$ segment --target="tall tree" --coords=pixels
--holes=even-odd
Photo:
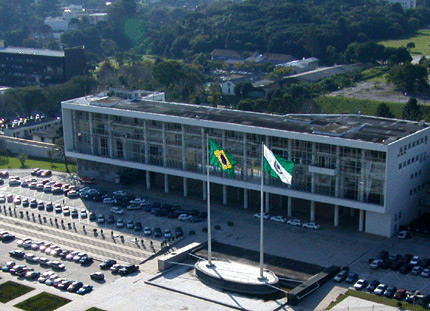
[[[394,116],[390,109],[388,105],[384,103],[382,103],[378,105],[376,112],[377,116],[382,117],[390,118],[394,118]]]
[[[418,103],[416,98],[411,97],[403,108],[402,113],[403,118],[408,120],[417,121],[421,120],[422,118],[422,112],[421,107]]]

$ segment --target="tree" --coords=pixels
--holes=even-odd
[[[163,85],[168,86],[172,83],[176,81],[180,80],[183,75],[183,70],[182,65],[179,61],[169,60],[161,60],[156,63],[153,67],[153,75],[155,79]]]
[[[234,91],[237,96],[240,96],[240,98],[244,98],[248,96],[250,92],[252,92],[254,89],[252,83],[248,82],[240,82],[235,86]]]
[[[415,48],[415,43],[413,42],[408,42],[406,46],[409,50],[410,49]]]
[[[405,119],[415,121],[420,121],[422,118],[422,112],[421,107],[418,103],[416,98],[411,97],[403,108],[402,113],[402,117]]]
[[[376,112],[377,116],[382,117],[390,118],[394,118],[394,116],[390,109],[388,105],[384,103],[378,104]]]
[[[422,90],[428,86],[427,82],[428,78],[427,73],[427,68],[421,65],[414,65],[410,63],[405,63],[405,64],[398,66],[392,68],[389,72],[387,77],[387,81],[396,85],[397,88],[404,91],[411,92],[417,90]]]
[[[25,154],[23,153],[19,153],[17,157],[21,164],[22,169],[23,168],[25,167],[25,163],[28,158],[29,157]]]

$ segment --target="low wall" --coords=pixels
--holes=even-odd
[[[158,259],[158,269],[161,273],[162,272],[174,266],[176,262],[180,263],[186,261],[188,258],[188,254],[203,246],[203,243],[194,242],[192,243],[187,245],[171,253],[168,253],[162,256]]]
[[[300,301],[317,289],[322,285],[329,281],[333,276],[337,274],[341,269],[337,266],[332,266],[325,269],[319,273],[315,275],[305,282],[292,290],[287,294],[288,304],[293,306],[297,305]]]
[[[56,146],[52,144],[30,140],[4,136],[0,136],[0,140],[2,145],[10,152],[14,154],[18,154],[22,153],[28,155],[26,156],[35,157],[49,159],[50,157],[49,153],[52,152],[52,158],[56,159],[61,156],[58,151],[55,150]]]

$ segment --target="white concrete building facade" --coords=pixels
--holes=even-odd
[[[170,191],[169,181],[174,179],[182,181],[183,196],[188,196],[189,184],[200,184],[203,200],[207,198],[204,185],[206,178],[205,168],[207,163],[206,142],[207,135],[237,159],[234,179],[214,168],[211,172],[211,183],[218,187],[220,199],[225,204],[238,197],[245,208],[259,201],[261,166],[261,142],[265,143],[274,153],[296,163],[292,186],[271,178],[265,178],[265,209],[269,212],[276,204],[289,218],[304,212],[311,222],[328,216],[334,227],[342,224],[344,214],[355,214],[354,226],[357,230],[384,236],[391,236],[421,213],[424,207],[430,166],[428,147],[430,131],[428,124],[401,120],[355,115],[273,115],[175,103],[159,102],[147,100],[123,100],[94,96],[89,96],[62,102],[62,112],[66,155],[78,159],[81,169],[98,171],[102,177],[112,179],[116,169],[127,168],[140,170],[146,174],[146,187],[151,188],[151,176],[156,175],[163,181],[165,193]]]

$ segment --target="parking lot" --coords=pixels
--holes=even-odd
[[[103,305],[100,289],[107,293],[109,286],[117,287],[119,282],[124,286],[132,286],[134,278],[123,279],[105,272],[106,280],[105,285],[89,280],[89,274],[100,269],[96,265],[106,258],[114,258],[123,263],[140,263],[160,249],[163,237],[144,236],[143,231],[116,227],[117,218],[122,217],[125,223],[130,220],[141,222],[143,227],[148,225],[152,229],[158,227],[163,231],[169,228],[173,233],[177,226],[181,226],[185,236],[173,246],[180,247],[195,241],[206,241],[207,235],[203,229],[206,225],[205,221],[193,223],[172,218],[156,216],[150,212],[142,210],[128,210],[123,207],[124,215],[114,215],[116,221],[110,224],[106,222],[100,224],[87,218],[66,216],[62,213],[50,212],[11,203],[0,203],[0,229],[7,230],[23,237],[29,236],[35,239],[49,241],[66,248],[84,251],[94,257],[95,263],[84,268],[73,263],[66,263],[66,269],[61,276],[79,279],[85,283],[94,284],[96,290],[90,297],[99,297],[93,303]],[[425,293],[430,293],[429,279],[395,271],[379,269],[375,270],[370,269],[369,259],[376,257],[381,249],[402,254],[408,253],[430,258],[429,238],[424,236],[415,236],[406,240],[379,237],[351,230],[322,226],[321,230],[313,230],[265,220],[265,252],[275,255],[323,266],[335,265],[346,266],[370,282],[375,279],[381,282],[410,290],[415,289]],[[252,211],[234,209],[213,203],[212,224],[219,226],[219,230],[213,230],[213,237],[223,243],[259,251],[259,220],[253,217]],[[9,186],[5,178],[5,184],[0,187],[0,193],[10,194],[43,202],[49,202],[76,209],[79,214],[82,208],[97,215],[103,215],[107,218],[113,205],[76,198],[72,199],[62,195],[15,186]],[[99,183],[89,187],[110,192],[120,190],[126,191],[135,196],[166,204],[179,205],[183,208],[205,212],[206,202],[191,198],[177,197],[174,193],[166,194],[156,189],[139,189],[136,185],[127,187],[108,183]],[[150,261],[142,265],[138,284],[143,281],[142,276],[148,277],[156,273],[156,261]],[[323,298],[314,293],[302,304],[314,310]],[[1,261],[11,260],[6,252],[17,247],[14,243],[1,244]],[[77,184],[77,179],[65,174],[56,174],[51,178],[64,183]],[[9,173],[20,176],[21,180],[31,177],[30,170],[17,170]],[[179,301],[184,301],[184,306],[206,304],[203,302],[191,302],[192,297],[187,299],[176,297]],[[348,284],[330,282],[327,286],[348,288]],[[163,304],[162,291],[158,289],[152,292],[160,298],[158,303]],[[121,294],[117,299],[117,306],[121,304]],[[233,221],[233,226],[226,225]],[[125,295],[130,299],[131,293]]]

